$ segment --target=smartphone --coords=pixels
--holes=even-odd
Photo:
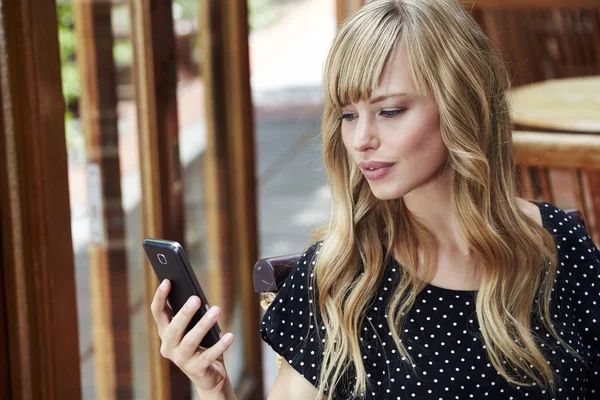
[[[201,301],[201,306],[191,320],[185,331],[186,333],[195,326],[210,307],[208,302],[199,284],[182,246],[178,242],[165,240],[148,238],[143,241],[143,246],[147,257],[160,283],[165,279],[169,279],[171,283],[171,289],[168,295],[168,302],[174,313],[178,313],[192,295],[198,296]],[[221,338],[221,331],[217,323],[215,324],[202,340],[200,346],[204,348],[208,348],[215,344]]]

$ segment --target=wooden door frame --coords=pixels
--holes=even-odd
[[[118,121],[118,111],[116,67],[113,55],[112,3],[101,1],[76,1],[72,3],[77,47],[76,52],[81,84],[79,111],[81,117],[82,129],[86,142],[86,155],[88,198],[92,231],[88,248],[89,280],[91,292],[95,381],[95,391],[97,399],[130,399],[133,395],[131,329],[129,307],[122,306],[129,303],[128,275],[125,238],[125,217],[122,205]]]
[[[177,104],[176,50],[172,12],[172,0],[129,0],[134,54],[134,76],[138,122],[142,194],[141,198],[142,232],[143,237],[162,238],[177,241],[185,247],[184,236],[184,208],[182,168],[179,155],[179,138]],[[160,342],[154,321],[148,306],[144,311],[148,336],[148,359],[149,377],[147,391],[151,399],[160,400],[175,399],[191,399],[191,384],[185,375],[172,363],[160,355]],[[145,304],[150,304],[159,282],[149,264],[144,262]]]
[[[0,360],[7,360],[4,362],[0,363],[0,399],[9,399],[11,395],[11,387],[9,365],[9,350],[10,344],[8,341],[8,323],[6,307],[6,301],[4,287],[4,269],[2,245],[2,229],[0,229],[0,311]],[[2,172],[3,168],[0,165],[0,173],[3,176]],[[0,228],[2,225],[1,221],[2,217],[0,213]],[[1,147],[0,149],[0,154],[4,154]],[[0,119],[0,126],[2,125],[2,121]]]
[[[76,399],[81,398],[79,348],[75,286],[75,275],[71,236],[67,157],[64,123],[64,103],[62,95],[56,4],[54,0],[22,0],[0,2],[0,149],[0,207],[3,285],[2,290],[6,308],[6,331],[10,376],[10,397],[17,399]]]
[[[260,310],[258,299],[253,291],[252,268],[258,257],[258,239],[256,193],[255,152],[253,109],[251,96],[248,39],[248,12],[246,2],[234,0],[206,0],[201,3],[199,24],[203,58],[203,78],[205,90],[207,146],[205,156],[205,174],[206,206],[209,257],[211,261],[211,284],[213,288],[221,288],[216,295],[226,305],[225,309],[232,310],[233,294],[239,293],[242,308],[243,344],[243,379],[235,390],[239,399],[264,399],[262,380],[262,362],[259,332]]]
[[[226,294],[240,293],[244,333],[243,380],[235,391],[240,399],[263,399],[261,351],[258,329],[260,314],[257,298],[252,289],[252,267],[258,256],[258,240],[254,160],[254,128],[250,86],[247,8],[244,3],[236,0],[208,0],[200,3],[200,39],[203,62],[202,70],[205,90],[207,146],[205,150],[205,186],[207,210],[208,242],[212,272],[211,283],[216,303]],[[170,0],[130,0],[133,34],[142,178],[142,213],[144,220],[144,236],[169,238],[183,242],[183,212],[181,166],[177,154],[177,112],[175,61]],[[160,341],[155,332],[153,319],[148,315],[150,380],[150,391],[154,399],[181,398],[189,393],[173,394],[182,384],[175,384],[177,370],[159,355]],[[157,283],[149,266],[146,270],[146,296],[149,304]]]

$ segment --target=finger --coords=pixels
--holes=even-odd
[[[179,346],[180,354],[184,357],[189,358],[196,352],[202,340],[219,319],[221,312],[219,307],[213,306],[207,312],[200,320],[183,338]]]
[[[169,348],[173,348],[178,347],[182,339],[186,329],[190,321],[200,306],[200,299],[196,296],[191,296],[185,304],[172,319],[162,338],[164,345]]]
[[[190,360],[194,365],[194,370],[203,371],[207,369],[211,364],[218,360],[229,347],[230,347],[234,340],[234,335],[231,333],[227,333],[222,336],[220,340],[214,345],[200,353],[201,352],[196,353]]]
[[[166,301],[169,292],[171,287],[170,281],[165,279],[157,289],[154,296],[153,300],[151,304],[151,311],[157,326],[159,335],[162,338],[163,333],[168,326],[170,321],[170,317],[167,310]]]

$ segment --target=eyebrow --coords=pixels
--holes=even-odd
[[[385,100],[389,98],[406,96],[410,94],[408,93],[400,92],[398,93],[390,93],[381,95],[376,97],[369,100],[369,103],[372,104],[380,102]]]

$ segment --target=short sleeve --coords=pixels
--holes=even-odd
[[[318,388],[321,361],[322,362],[325,339],[325,331],[317,311],[317,292],[314,283],[313,269],[320,244],[318,243],[310,247],[299,260],[264,316],[260,328],[261,338],[279,354],[297,371],[313,385]]]
[[[551,205],[544,205],[559,254],[559,268],[573,287],[574,297],[574,310],[577,323],[577,329],[582,339],[582,356],[589,361],[591,369],[588,375],[588,387],[587,398],[599,398],[600,390],[600,253],[585,228],[577,221],[564,211]]]

